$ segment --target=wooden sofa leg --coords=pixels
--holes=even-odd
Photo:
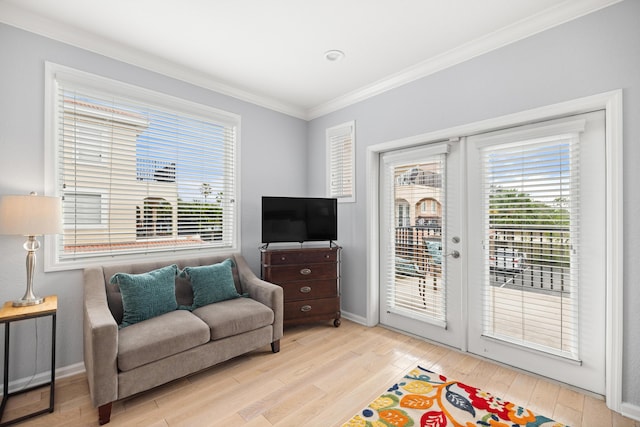
[[[276,340],[271,343],[272,352],[274,353],[278,353],[280,350],[280,340]]]
[[[110,418],[112,407],[112,402],[106,404],[105,405],[99,406],[98,410],[99,414],[99,425],[103,425],[110,422]]]

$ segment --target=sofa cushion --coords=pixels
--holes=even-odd
[[[238,298],[230,300],[224,301],[198,308],[192,312],[192,313],[201,319],[209,326],[210,330],[211,340],[215,340],[243,333],[249,331],[254,330],[273,323],[274,319],[274,313],[270,308],[256,301],[249,298]]]
[[[122,296],[123,316],[120,326],[125,327],[177,309],[175,290],[175,280],[177,273],[177,266],[176,264],[141,274],[117,273],[112,276],[109,283],[118,285]]]
[[[193,301],[192,310],[206,305],[239,297],[234,281],[232,270],[234,263],[232,259],[226,259],[223,262],[211,265],[190,267],[190,266],[185,267],[180,275],[189,277],[193,291]]]
[[[127,371],[154,361],[162,359],[208,342],[210,338],[209,327],[200,319],[189,311],[177,310],[144,321],[119,330],[118,335],[118,354],[117,358],[118,368],[122,371]]]
[[[151,261],[149,262],[143,262],[113,265],[107,265],[102,267],[109,308],[117,324],[122,323],[123,311],[121,294],[119,287],[115,284],[109,283],[111,277],[116,273],[121,272],[137,274],[146,272],[163,267],[168,264],[164,261]],[[171,261],[177,264],[179,270],[187,266],[198,266],[209,265],[221,262],[228,258],[234,259],[236,254],[225,254],[221,255],[209,255],[196,257],[179,258]],[[177,302],[179,306],[186,306],[191,307],[193,303],[193,295],[190,279],[177,277],[175,282]],[[236,289],[239,294],[243,292],[239,278],[237,266],[233,266],[232,271]]]

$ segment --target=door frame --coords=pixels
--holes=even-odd
[[[367,241],[367,303],[366,326],[376,326],[379,322],[380,281],[379,268],[379,237],[378,233],[379,217],[379,156],[384,152],[431,143],[444,141],[500,129],[601,109],[605,110],[606,192],[606,324],[605,331],[606,351],[605,358],[606,404],[612,411],[621,412],[622,394],[623,311],[623,164],[622,89],[603,93],[498,117],[372,145],[366,148],[366,169],[367,201],[366,211]],[[466,299],[466,283],[463,283],[462,297]],[[463,282],[468,273],[465,266],[462,272]],[[466,322],[466,309],[461,314]],[[466,351],[466,340],[462,351]]]

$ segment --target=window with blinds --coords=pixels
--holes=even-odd
[[[57,239],[55,261],[62,265],[89,258],[113,257],[183,250],[234,248],[237,240],[236,165],[238,117],[215,109],[62,67],[48,64],[50,71],[49,91],[52,102],[51,115],[53,136],[50,149],[52,168],[55,172],[55,193],[62,197],[64,234]]]
[[[327,157],[328,197],[336,198],[340,202],[355,202],[355,167],[355,122],[351,121],[331,128],[328,128],[326,132],[327,146]]]
[[[481,147],[482,187],[485,218],[484,245],[488,264],[484,286],[484,335],[565,357],[577,359],[578,292],[579,210],[578,133],[569,133]]]

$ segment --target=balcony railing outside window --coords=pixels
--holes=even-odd
[[[492,238],[489,243],[489,257],[487,261],[490,277],[490,282],[494,286],[556,294],[568,294],[570,290],[568,284],[570,269],[570,255],[569,230],[561,228],[546,230],[530,230],[501,228],[493,230]],[[425,241],[442,240],[442,228],[436,224],[429,224],[425,226],[396,227],[395,236],[396,253],[402,258],[419,262],[425,251]]]

